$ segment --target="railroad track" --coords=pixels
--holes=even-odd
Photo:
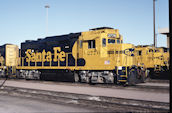
[[[47,101],[60,103],[71,104],[75,104],[79,106],[89,106],[95,108],[101,108],[105,110],[106,111],[113,112],[111,111],[120,112],[162,112],[169,112],[169,103],[163,102],[146,101],[142,100],[127,99],[121,98],[107,97],[101,96],[97,96],[81,94],[67,93],[63,92],[59,92],[40,90],[30,89],[24,88],[8,87],[4,87],[0,89],[0,94],[3,95],[7,95],[24,97],[29,98],[39,99]]]
[[[143,85],[139,85],[139,84],[137,85],[127,86],[112,84],[96,84],[92,85],[85,83],[80,83],[64,82],[48,81],[32,80],[15,79],[14,79],[9,79],[9,81],[17,81],[22,82],[37,83],[49,84],[60,85],[78,86],[96,87],[103,88],[121,89],[132,90],[145,91],[160,92],[167,92],[168,94],[169,90],[169,86],[161,86],[159,85],[157,86],[153,84],[156,83],[162,83],[162,84],[164,83],[169,84],[169,82],[167,81],[161,80],[163,81],[157,82],[160,80],[150,80],[147,82],[151,82],[149,83],[154,85],[148,85],[147,86],[145,82],[145,86],[142,82]]]
[[[169,83],[170,81],[171,80],[167,80],[155,79],[151,79],[147,82],[154,83]]]

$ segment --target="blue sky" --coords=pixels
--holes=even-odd
[[[124,39],[124,43],[131,43],[135,45],[142,44],[147,45],[153,43],[153,0],[0,0],[1,7],[0,8],[0,46],[6,43],[10,43],[19,45],[26,40],[35,40],[38,38],[44,38],[46,35],[46,9],[43,7],[47,4],[50,4],[48,19],[48,36],[59,35],[84,31],[87,31],[92,28],[105,26],[112,27],[119,30]],[[158,28],[163,28],[169,26],[169,21],[168,0],[156,0],[156,32],[158,33]],[[157,39],[158,37],[158,46],[166,46],[166,39],[164,35],[158,34]]]

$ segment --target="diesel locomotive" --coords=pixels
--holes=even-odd
[[[15,64],[13,65],[7,65],[2,62],[6,62],[6,58],[2,53],[0,56],[1,69],[0,72],[3,72],[4,68],[5,67],[14,72],[17,78],[34,79],[49,80],[72,81],[76,82],[97,83],[105,83],[128,84],[135,84],[140,82],[144,82],[148,76],[150,71],[147,64],[152,62],[147,61],[146,65],[142,65],[144,61],[140,60],[139,52],[140,48],[131,44],[123,43],[123,38],[118,29],[114,29],[109,27],[101,27],[99,28],[95,28],[85,32],[72,33],[63,35],[46,37],[47,38],[39,38],[36,40],[27,40],[21,43],[21,47],[19,51],[18,47],[14,49],[16,55],[13,55]]]
[[[139,45],[135,47],[135,56],[137,64],[137,66],[144,67],[148,69],[150,74],[149,74],[151,78],[155,78],[156,76],[156,78],[162,74],[162,77],[160,78],[168,78],[169,76],[169,49],[164,47],[160,47],[156,48],[152,46],[146,45],[142,46],[144,45]]]
[[[6,44],[2,46],[0,46],[0,76],[3,77],[6,75],[15,75],[16,71],[16,66],[18,65],[19,49],[17,45],[10,44]]]

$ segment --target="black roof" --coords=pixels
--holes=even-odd
[[[21,43],[34,43],[41,42],[54,41],[67,40],[74,38],[75,38],[81,35],[81,32],[77,32],[79,33],[73,33],[62,35],[50,36],[43,38],[39,38],[36,40],[24,40],[26,41]]]
[[[114,29],[110,27],[97,27],[99,28],[88,29],[90,30],[94,30],[107,29]]]
[[[0,45],[0,47],[3,47],[7,45],[12,45],[14,44],[7,43],[3,45]]]
[[[151,45],[138,45],[136,46],[134,47],[144,47],[153,46]]]
[[[159,48],[168,49],[170,48],[164,47],[156,47]]]

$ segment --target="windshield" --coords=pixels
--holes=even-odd
[[[108,43],[110,44],[114,44],[115,42],[115,40],[113,39],[108,39]]]

